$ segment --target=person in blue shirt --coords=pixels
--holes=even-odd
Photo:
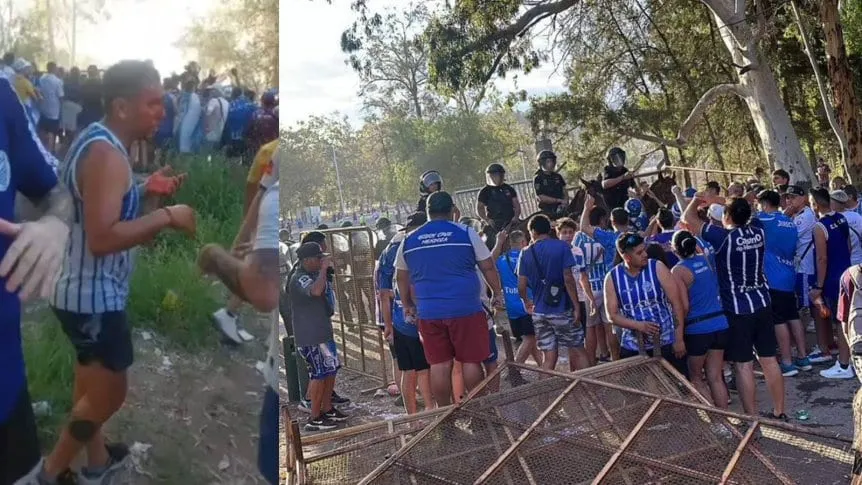
[[[549,218],[544,215],[536,215],[529,221],[528,228],[531,234],[532,244],[521,251],[517,272],[519,277],[518,285],[519,293],[527,311],[532,314],[538,347],[543,353],[543,369],[555,369],[560,348],[567,348],[570,365],[577,369],[586,368],[589,364],[584,347],[584,329],[575,322],[580,322],[580,309],[575,278],[572,268],[576,265],[571,246],[564,241],[550,237],[552,226]],[[528,289],[531,290],[534,300],[529,296]]]
[[[785,398],[783,377],[776,357],[777,341],[772,316],[771,298],[764,271],[765,247],[765,235],[763,230],[750,224],[752,213],[751,205],[743,198],[733,197],[726,202],[722,226],[704,223],[698,214],[698,209],[716,202],[717,198],[698,193],[690,202],[684,212],[683,219],[692,234],[699,234],[716,249],[715,259],[722,305],[729,322],[730,338],[725,354],[726,360],[734,363],[736,370],[736,381],[743,407],[747,414],[757,414],[753,360],[755,348],[773,403],[772,417],[776,419],[788,419],[784,412]]]
[[[36,424],[28,392],[21,335],[21,303],[35,297],[46,298],[52,291],[53,283],[60,269],[73,216],[71,196],[66,187],[58,182],[51,156],[40,142],[35,128],[30,122],[23,106],[8,79],[0,78],[0,223],[0,347],[0,484],[14,484],[39,463],[40,455]],[[16,194],[20,192],[39,207],[48,207],[41,219],[16,224]]]
[[[492,252],[501,281],[506,310],[513,336],[523,340],[515,355],[515,361],[523,364],[531,355],[538,365],[542,366],[542,355],[538,350],[532,316],[526,309],[518,291],[518,282],[517,269],[522,249],[527,245],[526,235],[520,231],[515,231],[508,233],[501,231],[497,236],[495,245]],[[532,299],[532,295],[528,288],[528,297]]]
[[[240,158],[242,163],[250,163],[254,154],[249,152],[248,140],[245,138],[246,131],[253,117],[256,107],[248,98],[243,95],[242,89],[238,87],[234,87],[231,94],[231,99],[222,137],[222,144],[227,147],[226,152],[226,156],[230,158]]]
[[[668,263],[668,267],[673,268],[679,260],[672,247],[672,241],[675,231],[676,219],[671,211],[665,208],[661,208],[658,213],[656,219],[661,232],[653,235],[646,239],[648,243],[654,243],[660,245],[664,252]]]
[[[673,235],[672,246],[680,261],[670,270],[678,283],[681,293],[680,300],[685,310],[684,337],[690,381],[704,396],[711,396],[713,405],[726,410],[728,403],[728,391],[723,378],[724,351],[727,345],[728,335],[728,323],[723,311],[719,294],[718,280],[713,267],[704,255],[698,253],[698,241],[689,231],[678,231]],[[705,370],[706,381],[702,378]]]
[[[780,363],[782,374],[786,377],[795,376],[800,370],[809,371],[813,367],[806,356],[805,330],[801,322],[795,292],[796,280],[795,257],[798,234],[796,225],[792,219],[780,211],[781,196],[775,190],[764,190],[756,195],[761,211],[752,222],[764,229],[766,241],[764,269],[770,292],[772,311],[780,354]],[[791,350],[791,336],[802,357],[793,360]]]
[[[685,376],[688,372],[684,358],[686,351],[683,330],[684,308],[680,298],[679,289],[668,268],[661,262],[648,258],[645,241],[638,233],[630,232],[619,236],[617,243],[617,249],[623,262],[613,267],[606,277],[604,286],[606,311],[613,323],[621,329],[621,358],[637,356],[642,345],[648,355],[662,357]]]
[[[415,320],[405,318],[402,301],[399,293],[394,284],[395,272],[395,261],[398,249],[405,237],[423,225],[427,221],[424,214],[416,213],[408,221],[403,231],[393,238],[380,256],[376,279],[380,306],[380,312],[384,325],[384,336],[390,344],[398,368],[401,372],[400,387],[407,414],[415,414],[417,410],[416,389],[418,385],[426,410],[432,409],[434,405],[430,386],[429,365],[425,357],[424,350]]]
[[[624,203],[624,208],[629,216],[629,225],[638,231],[642,232],[646,230],[649,223],[649,220],[644,209],[642,201],[637,198],[630,198]]]
[[[492,305],[498,307],[502,305],[500,281],[489,250],[478,234],[467,226],[452,222],[455,205],[451,195],[443,190],[429,195],[427,202],[428,222],[408,236],[399,247],[396,257],[396,278],[405,318],[417,318],[426,358],[431,367],[431,382],[433,397],[439,406],[449,405],[453,400],[452,379],[453,360],[461,362],[465,391],[471,391],[483,378],[482,364],[488,357],[490,347],[487,317],[480,296],[481,281],[476,269],[477,265],[492,292]]]
[[[843,338],[834,339],[833,325],[839,322],[833,317],[837,314],[837,305],[841,276],[851,265],[851,251],[850,228],[846,218],[832,207],[833,194],[824,188],[811,189],[810,196],[811,206],[820,218],[813,230],[813,248],[816,272],[815,285],[811,285],[810,299],[815,308],[816,335],[820,349],[828,349],[836,339],[839,353],[837,362],[831,367],[820,372],[823,378],[850,379],[855,377],[854,367],[850,363],[850,353],[847,341]]]

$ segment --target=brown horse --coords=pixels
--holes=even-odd
[[[649,186],[649,191],[655,198],[647,194],[642,194],[641,198],[645,209],[649,217],[656,215],[660,207],[665,207],[670,208],[675,202],[675,198],[672,192],[672,188],[677,185],[675,174],[669,176],[665,176],[660,173],[656,181]]]

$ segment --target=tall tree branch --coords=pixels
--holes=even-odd
[[[681,145],[685,145],[694,128],[699,122],[709,108],[722,96],[728,94],[733,94],[745,99],[748,95],[747,89],[743,86],[738,84],[729,83],[715,86],[707,91],[698,101],[687,118],[681,126],[677,136],[677,144]]]

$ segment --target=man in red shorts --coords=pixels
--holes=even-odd
[[[486,316],[479,295],[482,283],[475,268],[479,267],[493,294],[492,300],[495,306],[500,306],[501,287],[498,273],[487,247],[476,232],[467,226],[452,222],[454,203],[448,192],[440,191],[430,195],[427,201],[427,214],[429,221],[404,239],[396,255],[397,282],[406,320],[418,319],[419,333],[423,343],[426,359],[429,364],[432,393],[439,407],[452,403],[452,384],[451,376],[453,359],[463,363],[463,380],[467,391],[473,389],[483,378],[482,364],[489,356],[489,336]]]

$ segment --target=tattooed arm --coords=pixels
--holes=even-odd
[[[252,209],[257,205],[260,210],[250,210],[243,224],[243,229],[257,227],[255,247],[243,260],[238,258],[217,244],[208,244],[201,251],[198,262],[199,266],[204,273],[215,276],[233,293],[260,311],[269,312],[278,307],[280,276],[278,254],[278,189],[256,196]]]

